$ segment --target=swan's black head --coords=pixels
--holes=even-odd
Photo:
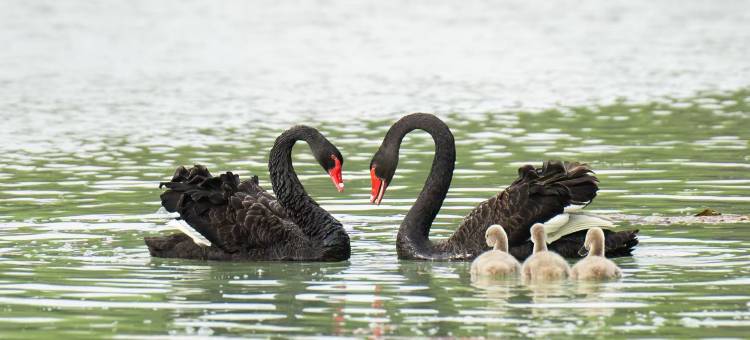
[[[370,170],[372,190],[370,199],[371,203],[380,204],[387,188],[394,176],[398,163],[398,150],[397,148],[394,155],[393,149],[384,148],[382,145],[381,147],[372,158],[370,165]]]
[[[312,139],[309,143],[314,156],[318,162],[329,175],[337,190],[341,193],[344,189],[344,185],[342,175],[342,169],[344,162],[343,156],[337,148],[321,134],[318,134],[317,138]]]

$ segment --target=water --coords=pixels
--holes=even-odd
[[[305,2],[283,4],[232,2],[8,2],[0,3],[0,88],[0,152],[0,338],[47,338],[53,333],[80,338],[228,338],[246,336],[543,336],[558,335],[603,336],[744,337],[750,329],[750,222],[667,224],[657,218],[640,220],[641,244],[631,258],[615,259],[626,275],[620,282],[587,285],[531,286],[470,281],[467,263],[427,263],[396,260],[395,231],[426,177],[433,148],[429,135],[414,132],[405,139],[398,171],[381,207],[369,205],[369,160],[392,121],[411,111],[437,112],[451,127],[457,139],[457,168],[450,194],[432,230],[433,239],[446,238],[470,209],[512,181],[520,164],[556,158],[586,161],[596,169],[603,190],[589,210],[619,216],[687,216],[709,206],[726,214],[748,215],[750,114],[748,2],[622,2],[508,3],[500,7],[480,1],[468,4]],[[215,263],[150,258],[141,238],[170,232],[159,209],[157,182],[168,179],[176,165],[200,163],[216,170],[236,170],[243,178],[255,173],[268,188],[267,153],[279,132],[297,122],[319,127],[343,152],[346,192],[339,194],[302,144],[295,149],[295,165],[309,193],[344,223],[352,239],[353,257],[343,263]]]

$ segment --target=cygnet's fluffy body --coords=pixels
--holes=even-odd
[[[511,255],[507,253],[508,247],[508,243],[507,234],[501,226],[497,225],[492,225],[487,230],[485,236],[487,245],[494,248],[486,252],[477,257],[472,263],[471,268],[471,274],[473,277],[480,276],[492,276],[499,277],[517,275],[520,271],[521,267],[519,262]]]
[[[565,279],[570,275],[570,268],[567,262],[559,255],[553,252],[547,250],[546,238],[543,224],[536,223],[531,229],[531,235],[534,246],[534,252],[524,263],[522,269],[522,273],[524,281],[529,282],[534,282],[553,281]]]
[[[571,273],[571,278],[575,280],[610,280],[620,278],[622,275],[620,268],[615,263],[604,256],[604,234],[601,228],[592,228],[587,232],[584,247],[588,251],[588,255],[573,266]]]

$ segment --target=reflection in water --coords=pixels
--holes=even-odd
[[[592,160],[603,189],[590,209],[613,216],[625,227],[637,223],[643,234],[634,257],[615,260],[627,275],[619,282],[527,286],[514,280],[496,282],[470,279],[468,263],[437,263],[397,260],[394,243],[397,227],[421,186],[432,156],[432,143],[419,132],[405,139],[401,168],[396,175],[403,186],[392,188],[390,204],[374,207],[368,203],[369,180],[367,162],[389,120],[328,124],[329,133],[348,159],[345,167],[346,193],[336,193],[303,147],[295,151],[295,165],[309,193],[344,223],[352,238],[353,256],[347,263],[220,263],[149,258],[142,237],[166,232],[168,215],[159,212],[157,182],[167,177],[176,164],[205,163],[216,169],[243,168],[242,177],[257,173],[268,188],[265,160],[271,143],[281,128],[240,131],[218,129],[201,131],[201,135],[220,136],[221,143],[192,146],[163,147],[159,152],[103,140],[73,154],[59,151],[9,154],[0,183],[0,283],[0,334],[9,335],[41,322],[47,326],[29,330],[41,334],[48,328],[73,332],[80,327],[137,339],[149,335],[215,336],[328,334],[346,336],[404,335],[409,336],[501,336],[594,335],[613,330],[629,335],[651,335],[658,331],[679,336],[709,335],[712,326],[729,325],[728,334],[740,336],[750,316],[742,314],[750,299],[744,290],[750,274],[748,222],[725,215],[750,213],[724,198],[745,199],[748,177],[744,167],[720,166],[722,179],[717,183],[715,168],[682,166],[686,161],[640,163],[638,153],[565,154],[566,147],[582,142],[558,137],[561,133],[574,136],[585,115],[571,116],[553,110],[540,122],[534,114],[519,113],[515,123],[539,131],[558,129],[551,140],[526,141],[523,146],[514,144],[513,137],[525,134],[526,129],[477,136],[476,131],[502,130],[488,114],[482,124],[464,120],[459,116],[447,116],[458,143],[458,167],[450,194],[431,231],[436,239],[448,237],[466,212],[513,180],[517,165],[558,153],[571,159]],[[624,130],[615,135],[603,126],[592,126],[587,138],[600,145],[660,145],[650,134]],[[729,158],[719,150],[706,154],[672,134],[668,150],[677,150],[686,158],[710,162]],[[709,206],[726,214],[721,216],[689,217],[702,207],[681,196],[708,197]],[[502,144],[509,155],[476,157],[477,146],[492,150]],[[629,195],[674,195],[675,199],[647,201],[625,197]],[[630,111],[640,106],[598,107],[598,111]],[[721,218],[735,223],[702,224],[694,222]],[[260,142],[248,149],[244,135],[252,135]],[[747,130],[726,130],[747,141]],[[666,126],[690,124],[683,118],[670,120]],[[536,144],[545,146],[545,152],[523,149]],[[356,138],[345,126],[361,132],[366,138]],[[682,116],[697,117],[705,113],[684,111]],[[726,97],[745,98],[744,91]]]
[[[12,43],[1,53],[0,141],[0,338],[48,338],[51,330],[63,336],[131,339],[316,336],[474,336],[479,337],[562,336],[677,337],[745,337],[750,324],[750,222],[728,214],[748,215],[750,96],[747,86],[747,2],[628,3],[579,2],[574,15],[558,15],[564,3],[514,3],[489,11],[487,2],[453,4],[421,2],[364,11],[349,5],[225,3],[221,6],[192,0],[175,5],[162,2],[107,3],[83,2],[8,2],[0,5],[0,41]],[[603,188],[589,209],[641,228],[641,244],[631,258],[615,259],[626,275],[618,282],[529,286],[516,282],[471,282],[468,263],[434,263],[397,260],[394,242],[397,228],[421,187],[435,150],[427,134],[416,132],[406,137],[388,205],[370,206],[368,162],[390,124],[403,113],[419,110],[436,111],[452,128],[458,149],[456,170],[449,195],[431,230],[434,239],[447,238],[467,211],[515,180],[517,166],[556,157],[591,163]],[[220,263],[149,258],[142,237],[169,232],[159,207],[157,182],[168,179],[176,165],[201,163],[216,171],[236,169],[243,179],[255,173],[268,189],[267,154],[278,133],[298,122],[316,126],[338,146],[345,157],[346,193],[337,193],[303,145],[295,148],[295,167],[308,192],[345,225],[352,238],[352,259],[339,263]],[[707,207],[725,215],[696,218],[690,216]],[[655,9],[645,15],[638,6]]]
[[[513,277],[497,278],[489,276],[477,276],[472,278],[471,281],[472,286],[484,290],[485,296],[489,299],[496,301],[507,301],[517,293],[516,289],[520,283],[519,277]]]
[[[612,286],[607,286],[598,282],[588,282],[585,281],[576,283],[575,291],[579,296],[583,304],[592,303],[591,307],[583,309],[581,313],[586,316],[612,316],[616,310],[605,303],[607,302],[618,302],[615,300],[604,298],[604,293],[612,293],[616,292],[616,287]],[[597,305],[593,305],[593,303],[601,303]]]

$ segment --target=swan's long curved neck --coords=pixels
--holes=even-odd
[[[294,222],[309,236],[316,239],[322,239],[326,237],[327,227],[340,223],[314,201],[306,192],[298,178],[292,163],[292,150],[296,141],[302,140],[308,143],[312,148],[318,141],[319,133],[310,127],[299,126],[286,131],[279,136],[270,152],[269,163],[269,169],[273,190],[279,202],[287,211]]]
[[[430,172],[422,189],[415,203],[409,211],[401,224],[397,238],[398,243],[410,243],[418,248],[429,246],[429,233],[431,225],[440,209],[449,189],[455,164],[455,145],[454,138],[447,125],[437,118],[431,115],[411,115],[402,119],[393,126],[386,135],[382,148],[396,151],[395,157],[398,158],[398,150],[404,136],[415,129],[420,129],[429,133],[433,138],[435,145],[435,154]]]

